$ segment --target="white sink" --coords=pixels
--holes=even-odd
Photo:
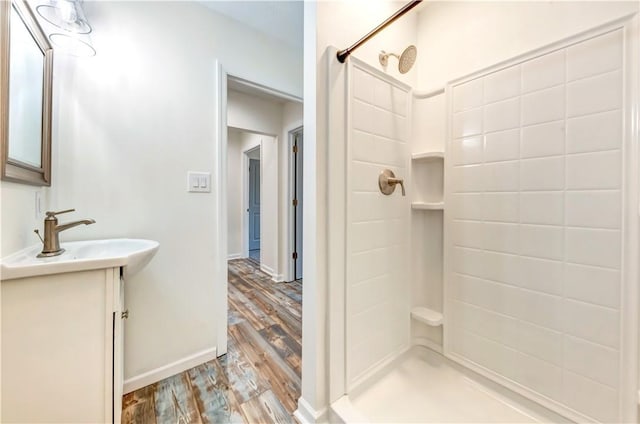
[[[43,249],[41,244],[27,248],[0,260],[0,279],[6,280],[51,274],[117,267],[125,267],[125,276],[130,276],[138,272],[152,259],[159,247],[158,241],[138,239],[108,239],[102,240],[81,241],[61,243],[61,247],[65,249],[64,253],[58,256],[37,259],[36,255]]]

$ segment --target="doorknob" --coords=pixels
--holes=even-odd
[[[388,169],[385,169],[380,173],[379,178],[379,187],[381,192],[386,195],[390,195],[394,192],[396,185],[400,184],[402,191],[402,196],[406,195],[405,193],[404,180],[400,178],[396,178],[394,172]]]

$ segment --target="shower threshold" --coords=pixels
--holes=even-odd
[[[423,347],[415,346],[402,355],[362,384],[349,395],[344,396],[332,404],[332,422],[354,423],[358,422],[377,423],[494,423],[572,422],[547,409],[449,360],[440,354]]]

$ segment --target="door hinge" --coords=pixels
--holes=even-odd
[[[294,207],[297,207],[298,205],[298,201],[297,199],[293,199],[292,203]]]
[[[293,153],[298,153],[298,147],[299,146],[295,145],[293,147]]]
[[[293,252],[292,257],[295,261],[298,257],[298,256],[297,252]]]

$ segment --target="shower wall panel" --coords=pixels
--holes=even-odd
[[[378,175],[386,168],[391,169],[398,178],[405,178],[405,187],[409,189],[408,161],[410,157],[408,144],[410,99],[408,87],[351,57],[348,80],[347,176],[346,207],[347,211],[346,230],[346,358],[347,387],[351,389],[376,366],[405,349],[409,342],[409,310],[408,251],[409,197],[403,197],[401,187],[397,186],[395,192],[388,196],[381,193],[378,187]]]
[[[451,357],[479,368],[544,402],[567,416],[607,422],[620,422],[620,382],[624,371],[621,359],[621,305],[624,192],[623,93],[623,29],[618,29],[457,83],[450,87],[450,134],[447,148],[446,293],[445,351]]]

